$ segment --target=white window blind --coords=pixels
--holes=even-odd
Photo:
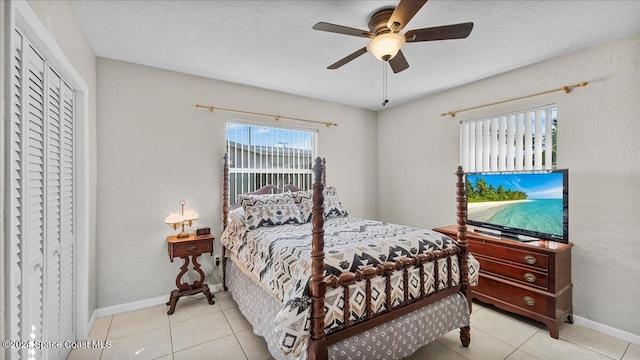
[[[9,234],[7,303],[8,313],[8,337],[12,340],[57,341],[75,340],[74,329],[74,245],[75,241],[74,156],[74,93],[19,31],[15,29],[12,33],[10,92],[11,110],[9,133],[9,163],[8,224]],[[34,346],[21,349],[8,349],[10,359],[65,359],[70,349],[39,349]]]
[[[273,185],[281,189],[284,185],[291,184],[303,189],[310,189],[312,185],[312,162],[314,158],[315,131],[279,127],[275,127],[235,122],[227,122],[227,152],[229,156],[230,172],[230,202],[235,202],[238,194],[254,191],[266,185]]]
[[[533,170],[552,169],[556,164],[557,139],[556,135],[557,125],[557,105],[548,105],[475,119],[462,121],[460,125],[460,162],[466,172],[495,171]]]

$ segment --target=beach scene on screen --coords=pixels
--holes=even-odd
[[[520,174],[511,173],[507,174],[467,174],[468,220],[557,235],[563,235],[563,179],[561,173],[552,173]]]

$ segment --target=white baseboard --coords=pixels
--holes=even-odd
[[[163,295],[158,297],[117,305],[96,309],[91,317],[89,328],[90,330],[97,318],[109,316],[142,309],[167,303],[168,295]],[[208,285],[212,293],[216,293],[222,291],[222,283],[209,283]]]
[[[91,330],[96,318],[104,317],[137,310],[159,305],[166,304],[167,296],[165,295],[154,298],[96,309],[91,318],[89,324],[89,330]],[[640,345],[640,336],[606,325],[579,316],[573,315],[574,323],[616,338],[638,345]],[[222,291],[222,283],[208,284],[213,294]]]
[[[630,333],[610,326],[599,323],[589,319],[573,315],[575,325],[576,324],[602,333],[640,346],[640,336],[635,334]]]
[[[115,315],[118,314],[142,309],[150,307],[159,305],[166,304],[168,297],[166,294],[161,296],[149,299],[131,302],[123,304],[117,305],[96,309],[92,318],[97,318]]]

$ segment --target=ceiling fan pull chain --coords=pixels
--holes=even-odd
[[[383,66],[383,99],[382,106],[385,106],[389,101],[387,98],[387,61],[384,61],[382,62]]]

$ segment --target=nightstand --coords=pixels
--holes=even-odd
[[[167,313],[169,315],[173,314],[179,297],[193,295],[202,292],[207,298],[210,305],[214,304],[215,302],[207,284],[204,284],[205,277],[204,272],[200,269],[200,265],[197,261],[197,257],[204,253],[209,253],[213,256],[213,243],[214,237],[211,235],[204,235],[200,236],[190,235],[182,239],[175,236],[171,236],[167,237],[168,251],[169,257],[172,263],[175,257],[181,257],[184,261],[180,272],[176,278],[176,285],[178,289],[172,291],[170,295],[170,300],[166,304],[171,306]],[[181,281],[181,277],[188,271],[189,257],[193,265],[193,270],[199,273],[200,279],[190,284]]]

